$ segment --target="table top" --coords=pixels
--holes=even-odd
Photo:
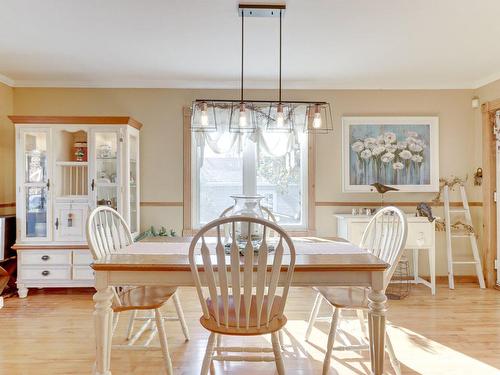
[[[124,249],[122,253],[109,255],[92,263],[92,268],[97,271],[186,271],[190,272],[190,268],[187,251],[187,244],[191,242],[191,237],[175,237],[171,238],[165,237],[157,238],[135,243]],[[332,238],[302,237],[292,239],[297,250],[295,272],[351,271],[382,271],[388,268],[387,264],[375,256],[343,240]],[[320,254],[314,254],[314,245],[319,249]],[[284,255],[283,264],[287,264],[287,255]],[[273,257],[271,252],[269,259],[270,265]]]

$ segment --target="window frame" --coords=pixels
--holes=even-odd
[[[197,178],[192,172],[197,160],[195,153],[192,146],[191,121],[191,108],[185,107],[183,111],[183,157],[183,169],[184,173],[183,180],[183,235],[194,235],[198,229],[193,227],[195,217],[198,217],[196,197],[199,197],[199,192],[194,193],[191,189],[198,189]],[[292,235],[297,236],[313,236],[316,234],[315,221],[315,172],[316,144],[315,135],[310,133],[308,136],[308,146],[305,154],[307,169],[307,174],[306,178],[302,178],[303,186],[303,206],[302,208],[305,222],[305,226],[289,225],[285,226]]]

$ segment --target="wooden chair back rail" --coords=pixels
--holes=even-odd
[[[370,221],[362,237],[360,246],[367,249],[373,254],[386,263],[390,265],[385,275],[385,285],[387,286],[393,275],[400,259],[402,255],[407,236],[407,220],[405,215],[398,208],[389,206],[380,209]]]
[[[277,310],[272,306],[276,300],[278,283],[286,247],[289,251],[289,261],[277,312],[278,318],[282,318],[285,304],[295,264],[295,248],[290,238],[282,228],[268,220],[256,218],[237,216],[230,216],[217,219],[203,227],[192,240],[189,251],[189,261],[205,319],[210,318],[209,307],[203,291],[198,270],[195,253],[199,240],[201,240],[201,246],[200,250],[213,316],[218,326],[223,325],[228,329],[230,317],[234,316],[236,320],[236,331],[249,328],[251,318],[255,318],[257,327],[269,327],[270,320],[274,317],[270,313]],[[254,226],[262,226],[262,238],[258,251],[255,255],[251,236],[247,239],[244,250],[244,254],[240,256],[240,250],[236,241],[231,241],[230,254],[227,258],[221,233],[228,224],[231,228],[232,238],[236,238],[236,227],[238,223],[246,228],[249,234]],[[268,266],[268,250],[267,233],[271,229],[278,234],[272,266]],[[216,257],[211,257],[210,250],[205,240],[205,233],[216,228],[217,238],[215,248]],[[221,303],[223,311],[218,311]],[[255,305],[255,312],[250,308]]]

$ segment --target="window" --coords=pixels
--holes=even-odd
[[[299,130],[293,133],[271,133],[260,130],[253,134],[237,134],[228,132],[214,133],[192,132],[191,137],[191,177],[192,227],[195,229],[218,217],[223,210],[233,205],[234,201],[230,195],[263,195],[262,204],[273,212],[280,225],[292,230],[307,230],[307,191],[308,185],[307,162],[307,135]]]

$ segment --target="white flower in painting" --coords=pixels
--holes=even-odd
[[[416,162],[417,163],[421,163],[423,161],[423,157],[419,155],[415,155],[413,156],[412,157],[412,161]]]
[[[403,160],[406,160],[411,159],[412,155],[412,153],[411,152],[407,150],[404,150],[400,152],[399,155]]]
[[[361,152],[364,148],[365,147],[363,142],[361,141],[355,141],[351,146],[352,150],[357,153]]]
[[[365,139],[364,142],[365,147],[369,149],[373,149],[375,146],[377,142],[375,138],[369,137]]]
[[[395,133],[391,132],[388,132],[384,133],[384,139],[386,143],[395,143],[397,138]]]
[[[386,151],[386,149],[385,147],[381,145],[377,145],[372,151],[372,154],[375,156],[377,156],[381,154]]]
[[[383,135],[379,135],[377,138],[377,143],[380,144],[384,144],[385,142],[384,137]]]
[[[394,162],[392,166],[394,170],[402,170],[404,168],[404,164],[400,162]]]
[[[368,159],[372,156],[372,152],[368,149],[363,150],[360,154],[360,157],[364,159]]]
[[[408,137],[406,140],[406,142],[407,144],[416,143],[417,139],[416,139],[412,137]]]
[[[391,162],[394,158],[395,156],[396,155],[390,152],[388,152],[384,154],[381,157],[382,162],[386,163]]]
[[[416,143],[410,143],[408,146],[409,150],[413,152],[421,152],[423,149],[424,148],[420,145]]]
[[[408,137],[416,138],[418,137],[418,133],[413,131],[408,131],[407,134]]]
[[[397,144],[397,148],[401,150],[402,150],[406,149],[407,145],[407,143],[405,142],[398,142]]]
[[[393,153],[395,153],[397,150],[398,149],[396,145],[392,144],[390,144],[385,146],[387,151]]]

